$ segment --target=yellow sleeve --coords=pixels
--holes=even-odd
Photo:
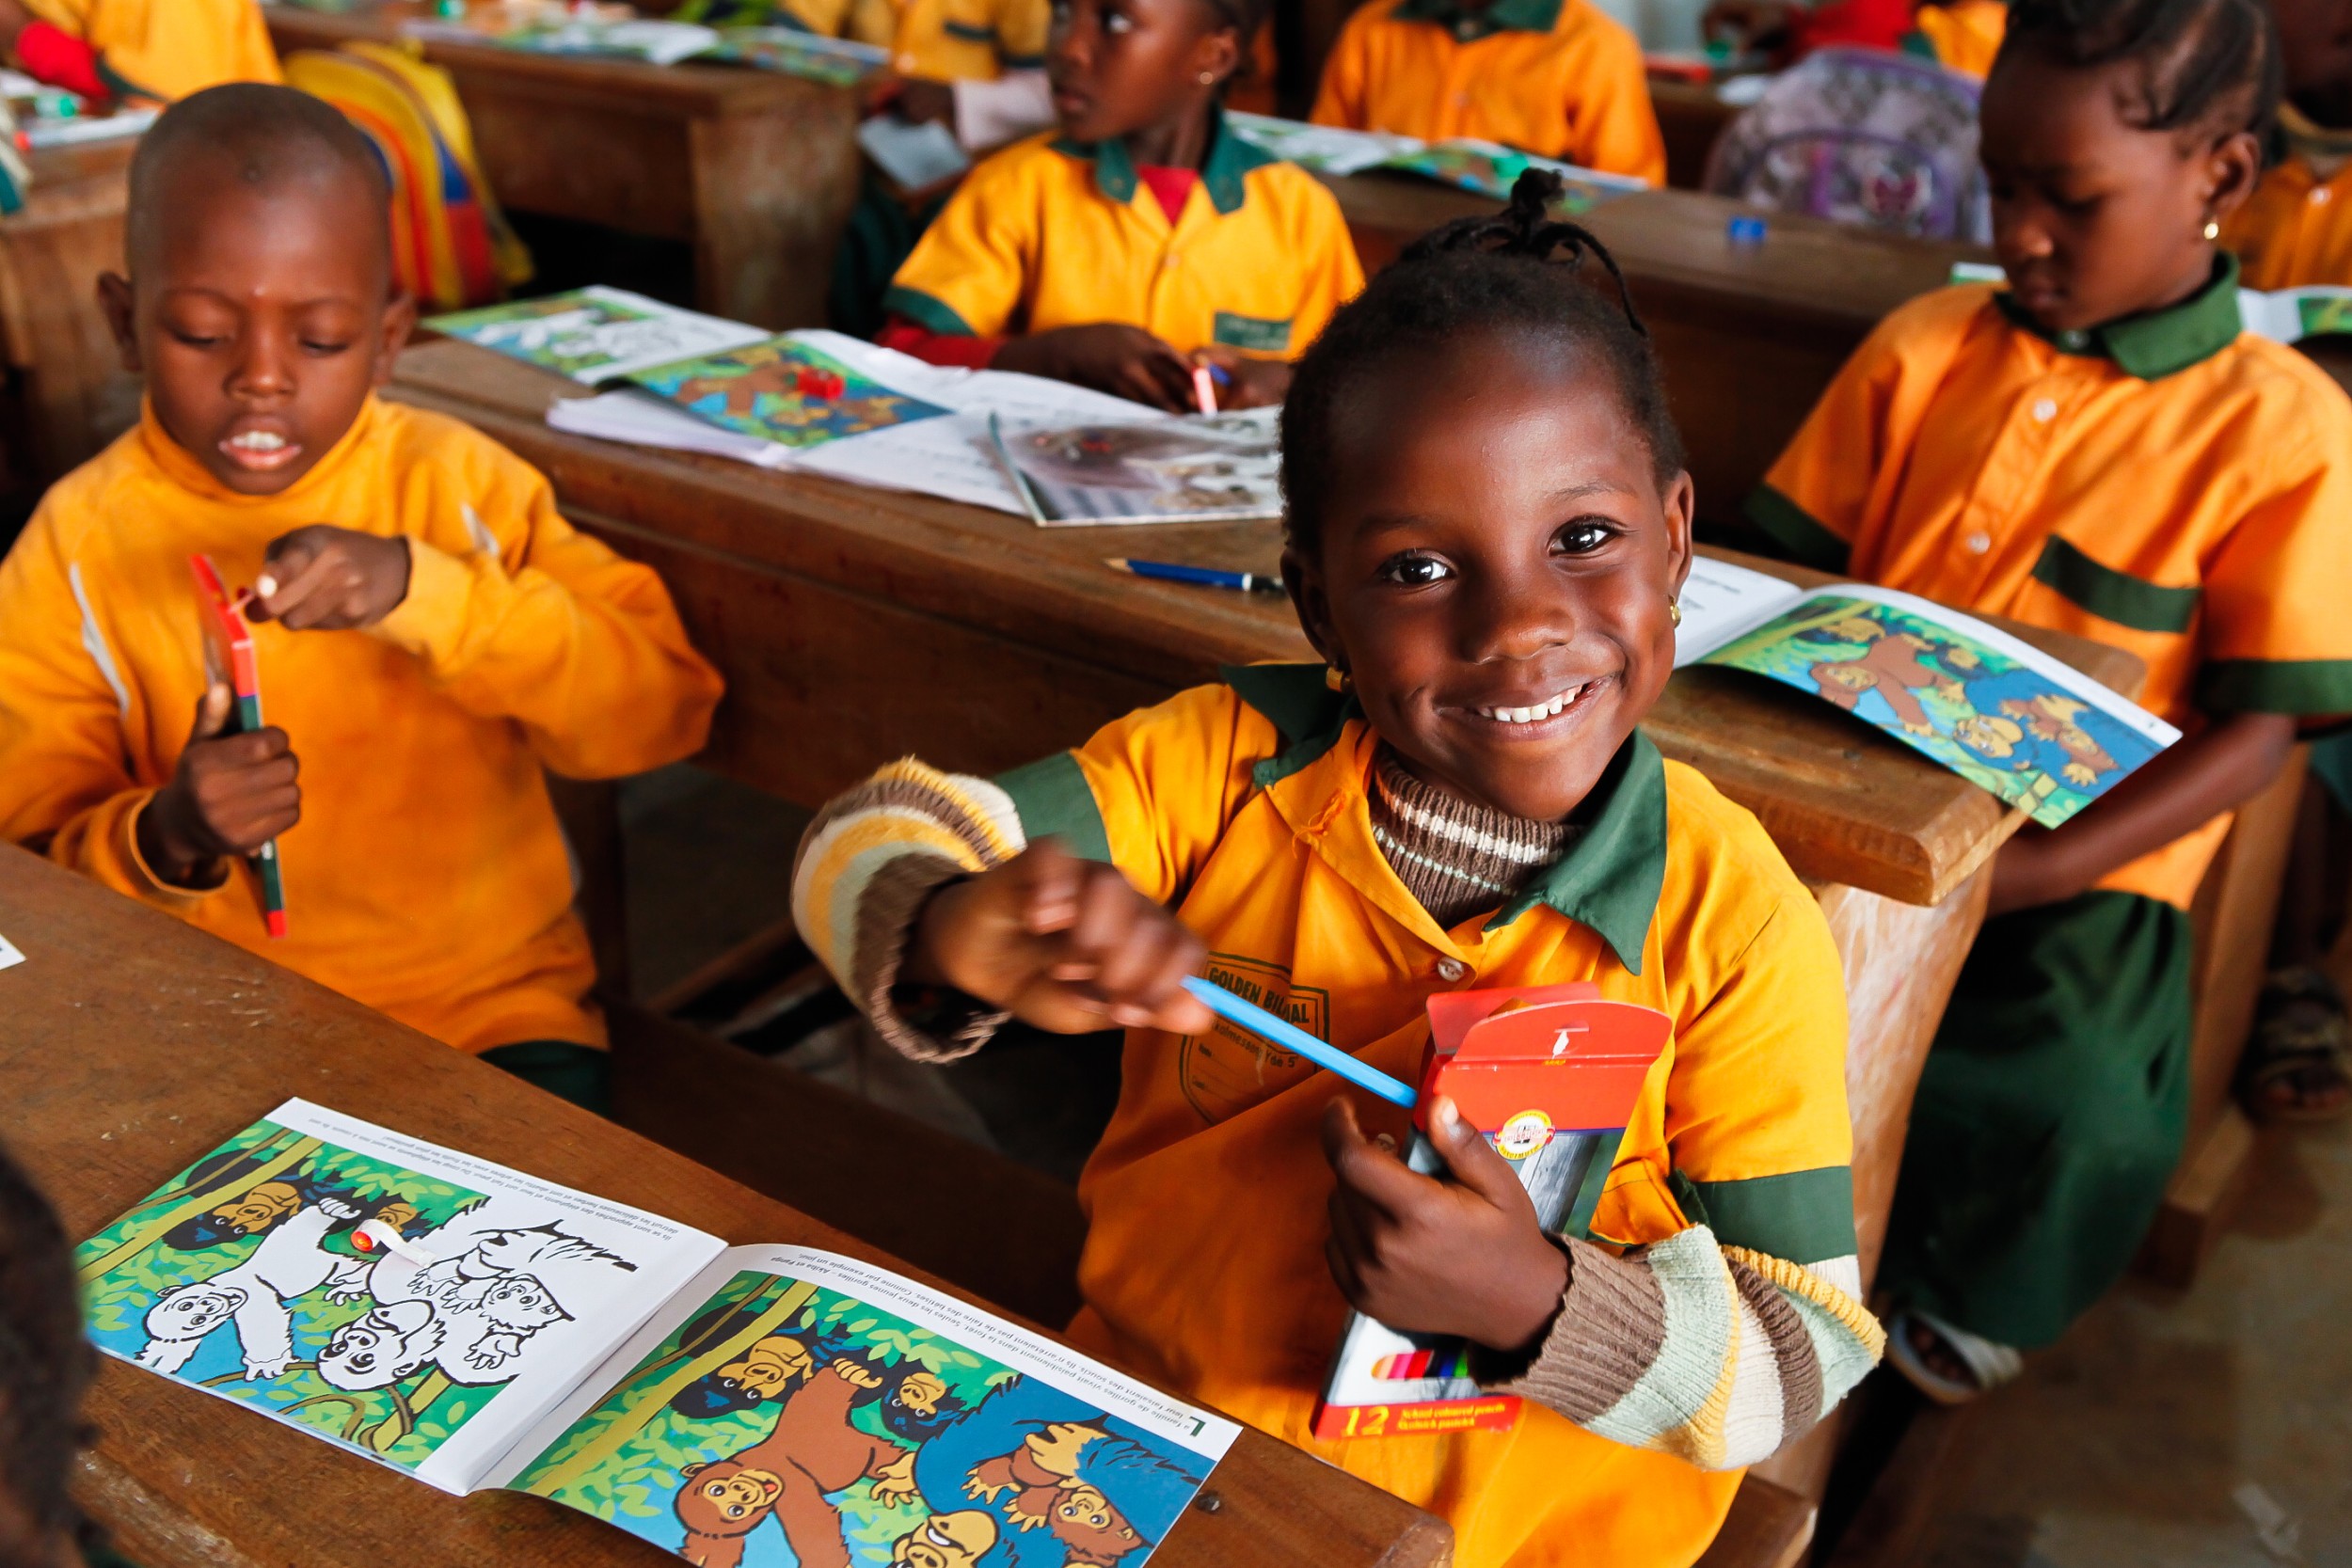
[[[1250,769],[1279,746],[1275,727],[1224,685],[1196,688],[1106,725],[1081,747],[1000,777],[996,782],[1013,800],[1025,838],[1057,835],[1077,852],[1116,865],[1133,885],[1158,902],[1169,903],[1181,894],[1220,839],[1231,817],[1254,789]]]
[[[216,889],[186,890],[164,883],[145,865],[135,847],[135,821],[161,781],[134,778],[127,758],[125,727],[137,706],[140,718],[159,730],[193,725],[194,713],[146,715],[95,605],[103,585],[86,583],[59,547],[52,492],[0,567],[0,837],[35,850],[113,889],[167,909],[184,911]]]
[[[1305,259],[1290,342],[1290,356],[1294,359],[1305,352],[1339,308],[1364,289],[1364,274],[1348,228],[1335,197],[1319,182],[1302,174],[1298,244],[1292,253]]]
[[[1891,454],[1893,406],[1906,367],[1901,346],[1908,334],[1905,309],[1882,322],[1836,376],[1760,485],[1745,500],[1745,515],[1800,562],[1831,572],[1847,571],[1851,546],[1866,518],[1877,477]]]
[[[1598,18],[1606,26],[1596,29],[1594,46],[1575,92],[1578,144],[1567,154],[1568,161],[1603,172],[1637,177],[1661,187],[1666,182],[1666,157],[1661,132],[1647,84],[1646,69],[1634,36],[1613,21]]]
[[[930,225],[895,277],[884,298],[884,308],[937,334],[991,338],[1022,331],[1025,298],[1045,227],[1039,185],[1030,169],[1037,160],[1057,156],[1032,140],[983,160]]]
[[[85,6],[36,6],[34,9],[57,12],[48,19],[79,34],[98,52],[100,75],[122,97],[171,102],[206,87],[232,81],[282,82],[279,65],[256,0],[92,0]]]
[[[1004,0],[996,22],[997,39],[996,45],[1000,66],[1008,71],[1043,70],[1051,15],[1050,0]]]
[[[516,721],[543,763],[561,775],[580,778],[614,777],[677,761],[701,749],[722,688],[719,675],[691,646],[664,585],[652,568],[621,558],[601,543],[579,533],[557,513],[551,486],[537,471],[501,452],[485,478],[471,478],[464,501],[500,547],[454,555],[411,534],[409,593],[371,632],[418,657],[435,684],[469,713]]]
[[[2197,705],[2208,712],[2255,711],[2310,716],[2352,714],[2352,622],[2341,612],[2342,585],[2352,581],[2352,408],[2336,408],[2297,421],[2312,436],[2295,458],[2273,448],[2249,462],[2250,474],[2259,474],[2265,491],[2211,560],[2202,578],[2201,662],[2196,690]],[[2339,405],[2344,400],[2332,385],[2313,392]]]
[[[1365,104],[1366,42],[1375,9],[1386,10],[1376,4],[1360,9],[1348,20],[1327,56],[1311,116],[1311,123],[1355,130],[1370,130]]]

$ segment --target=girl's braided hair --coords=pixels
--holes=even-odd
[[[2281,91],[2282,65],[2275,26],[2264,0],[2013,0],[1995,70],[2007,58],[2029,49],[2070,67],[2093,68],[2128,60],[2142,66],[2139,100],[2126,109],[2127,121],[2141,129],[2225,135],[2246,131],[2267,139]]]
[[[1316,549],[1335,458],[1335,420],[1349,391],[1389,365],[1470,338],[1506,337],[1516,345],[1543,345],[1558,355],[1593,356],[1607,367],[1626,415],[1648,448],[1658,483],[1666,483],[1684,467],[1684,449],[1669,410],[1655,354],[1614,259],[1588,230],[1550,217],[1550,207],[1564,188],[1559,175],[1533,168],[1519,175],[1506,208],[1495,214],[1458,219],[1419,239],[1333,318],[1297,363],[1280,420],[1287,542],[1308,554]],[[1597,258],[1617,288],[1614,301],[1585,281],[1579,265],[1587,251]]]

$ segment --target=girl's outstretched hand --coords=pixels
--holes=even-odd
[[[1456,1180],[1450,1184],[1413,1172],[1393,1150],[1363,1134],[1352,1103],[1338,1100],[1327,1108],[1323,1122],[1324,1149],[1337,1178],[1328,1207],[1331,1234],[1325,1250],[1335,1280],[1352,1307],[1393,1329],[1460,1336],[1500,1352],[1522,1351],[1549,1329],[1567,1285],[1567,1258],[1544,1236],[1532,1203],[1510,1165],[1442,1096],[1430,1110],[1431,1140]]]
[[[1185,412],[1193,406],[1191,364],[1166,341],[1142,327],[1121,323],[1098,323],[1052,329],[1007,340],[991,362],[992,368],[1039,375],[1085,386],[1170,412]]]
[[[1181,986],[1206,955],[1201,942],[1168,911],[1135,889],[1115,867],[1074,856],[1048,838],[984,873],[942,888],[924,908],[910,943],[903,973],[909,980],[945,984],[1039,1027],[1061,1033],[1088,1033],[1114,1026],[1156,1028],[1178,1034],[1200,1033],[1213,1025],[1212,1015]]]

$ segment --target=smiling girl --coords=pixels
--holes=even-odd
[[[1687,1564],[1713,1537],[1745,1465],[1807,1429],[1873,1362],[1881,1336],[1856,1298],[1841,968],[1820,913],[1755,820],[1635,728],[1669,678],[1693,498],[1646,337],[1629,313],[1550,257],[1597,245],[1546,215],[1547,178],[1527,176],[1502,219],[1466,221],[1423,241],[1343,309],[1302,360],[1284,414],[1287,583],[1321,665],[1252,666],[1110,724],[1081,747],[990,782],[899,762],[820,814],[795,867],[795,921],[887,1039],[920,1059],[974,1051],[1009,1016],[1066,1033],[1125,1026],[1121,1101],[1080,1185],[1090,1216],[1073,1338],[1450,1518],[1461,1564]],[[1406,1117],[1212,1019],[1179,983],[1202,968],[1392,1075],[1416,1077],[1433,993],[1577,981],[1667,1013],[1675,1028],[1614,1154],[1585,1190],[1590,1239],[1547,1236],[1506,1163],[1441,1101],[1431,1125],[1455,1182],[1417,1176],[1395,1157]],[[1463,1335],[1480,1346],[1482,1381],[1532,1402],[1516,1430],[1320,1442],[1308,1431],[1317,1385],[1350,1305],[1399,1328]]]
[[[2007,290],[1950,288],[1898,309],[1856,353],[1749,504],[1753,518],[1805,561],[1958,606],[2099,640],[2139,654],[2150,671],[2139,699],[2186,737],[2058,831],[2023,831],[1994,863],[1990,917],[1962,976],[1917,1094],[1882,1283],[1910,1314],[1897,1324],[1896,1364],[1937,1399],[1963,1400],[2018,1372],[2018,1349],[2048,1344],[2122,1272],[2154,1212],[2185,1136],[2191,1029],[2189,905],[2236,808],[2278,775],[2302,716],[2352,712],[2352,626],[2336,601],[2352,573],[2352,403],[2300,354],[2241,331],[2237,268],[2215,236],[2252,186],[2280,81],[2277,47],[2260,0],[2019,0],[1982,100],[1982,150]]]
[[[883,300],[894,318],[877,341],[937,362],[991,367],[1064,379],[1170,410],[1193,407],[1193,367],[1211,365],[1223,380],[1222,403],[1238,408],[1281,402],[1293,359],[1362,283],[1362,272],[1334,197],[1310,175],[1239,140],[1225,120],[1220,101],[1263,13],[1262,0],[1058,0],[1046,55],[1060,131],[1015,145],[980,165],[925,233]]]

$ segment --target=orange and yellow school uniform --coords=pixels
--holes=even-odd
[[[2352,286],[2352,133],[2323,128],[2287,103],[2280,103],[2280,128],[2285,141],[2286,157],[2264,173],[2254,192],[2224,227],[2221,243],[2238,256],[2246,287],[2267,290],[2312,286]]]
[[[1873,1361],[1881,1338],[1857,1299],[1840,961],[1817,906],[1751,816],[1636,734],[1611,765],[1565,850],[1509,901],[1442,928],[1401,879],[1376,836],[1372,798],[1381,744],[1352,702],[1325,689],[1321,666],[1255,666],[1108,725],[1080,748],[990,782],[898,763],[826,808],[804,839],[795,875],[794,918],[848,992],[908,1054],[943,1058],[975,1047],[1000,1020],[941,1006],[925,1019],[895,981],[914,911],[940,882],[1008,858],[1041,833],[1114,866],[1205,941],[1208,974],[1395,1076],[1417,1078],[1433,993],[1584,980],[1676,1021],[1625,1132],[1578,1197],[1571,1286],[1547,1346],[1512,1389],[1532,1397],[1515,1430],[1333,1442],[1310,1435],[1311,1411],[1347,1309],[1323,1261],[1330,1180],[1316,1127],[1332,1098],[1353,1096],[1368,1130],[1403,1136],[1406,1117],[1227,1024],[1198,1037],[1129,1031],[1117,1111],[1080,1183],[1089,1221],[1075,1341],[1223,1409],[1450,1520],[1463,1568],[1689,1564],[1719,1528],[1744,1465],[1809,1426]]]
[[[470,1052],[543,1039],[600,1046],[604,1025],[588,994],[596,974],[544,769],[577,778],[617,777],[680,759],[701,747],[721,683],[688,643],[660,579],[566,525],[546,480],[522,460],[454,420],[374,400],[311,471],[275,498],[227,492],[147,414],[141,423],[53,488],[0,567],[0,834]],[[278,840],[290,934],[267,938],[255,878],[242,863],[212,890],[167,885],[143,863],[136,819],[174,772],[207,680],[190,554],[208,553],[229,584],[252,582],[273,538],[319,521],[407,540],[411,563],[406,597],[368,630],[291,632],[270,622],[253,628],[265,720],[286,730],[300,764],[301,820]]]
[[[1171,223],[1120,143],[1079,144],[1048,134],[1010,147],[979,164],[918,242],[884,298],[885,309],[934,333],[986,339],[1104,322],[1144,326],[1182,353],[1216,344],[1264,358],[1290,358],[1304,351],[1339,306],[1362,288],[1363,274],[1336,200],[1326,187],[1296,166],[1269,157],[1233,135],[1220,116],[1206,158],[1178,219]]]
[[[1008,71],[1042,70],[1051,9],[1049,0],[792,0],[778,8],[808,30],[889,49],[891,70],[898,75],[949,81],[992,81]]]
[[[1631,33],[1587,0],[1497,0],[1479,8],[1451,0],[1374,0],[1349,18],[1328,57],[1311,119],[1320,124],[1438,139],[1476,137],[1594,169],[1664,182],[1665,152],[1639,44]]]
[[[279,65],[256,0],[23,0],[36,18],[86,45],[95,53],[95,72],[107,96],[160,102],[174,101],[209,87],[233,81],[281,82]],[[83,83],[62,83],[83,91]]]
[[[1806,562],[1960,607],[2097,640],[2138,654],[2149,667],[2140,703],[2192,735],[2210,714],[2352,712],[2352,625],[2335,606],[2352,574],[2352,402],[2299,353],[2241,331],[2235,265],[2224,256],[2204,291],[2171,309],[2052,339],[1988,286],[1944,289],[1888,316],[1840,373],[1749,504],[1749,516]],[[1955,997],[1919,1094],[1883,1282],[1965,1330],[2014,1346],[2045,1344],[2124,1267],[2178,1154],[2186,1094],[2188,905],[2230,822],[2226,816],[2109,873],[2084,897],[1990,921]]]

